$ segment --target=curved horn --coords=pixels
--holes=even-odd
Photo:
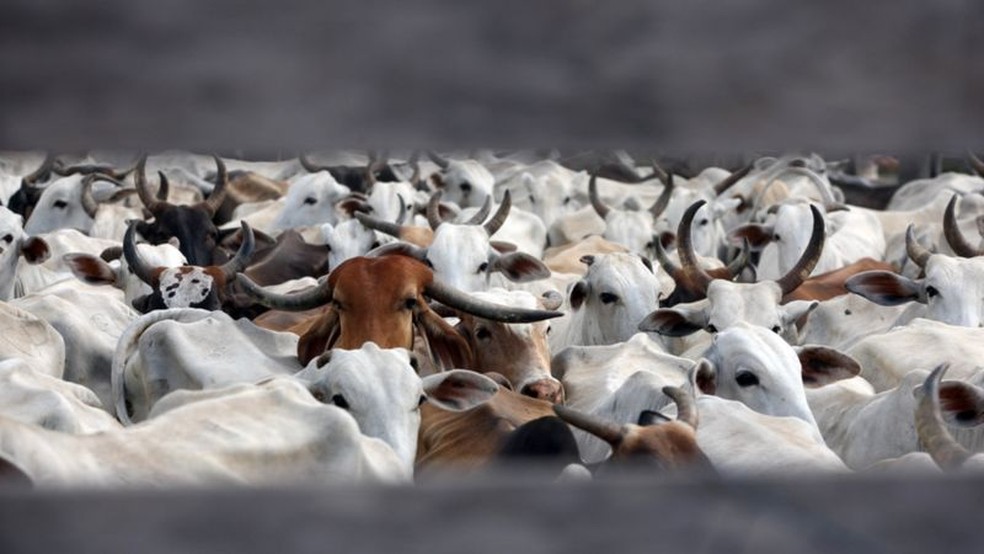
[[[209,196],[202,204],[209,212],[213,216],[219,209],[225,200],[227,183],[227,171],[224,163],[218,155],[213,155],[217,169],[217,177],[216,184]]]
[[[748,239],[743,239],[742,248],[738,256],[727,265],[726,268],[729,273],[732,277],[732,279],[738,276],[748,263],[750,258],[750,245]]]
[[[103,250],[100,254],[100,258],[104,261],[108,263],[119,259],[123,255],[123,251],[122,246],[112,246]]]
[[[984,177],[984,162],[971,151],[968,151],[968,156],[971,166],[978,175]]]
[[[802,284],[809,276],[820,259],[825,241],[825,223],[822,215],[817,206],[810,204],[813,220],[811,239],[797,263],[784,276],[777,280],[783,295],[790,293]]]
[[[705,294],[708,286],[713,279],[698,263],[696,254],[693,248],[692,233],[692,223],[696,213],[706,202],[705,200],[698,200],[685,211],[678,228],[678,251],[683,269],[694,285],[696,290]]]
[[[556,414],[567,423],[587,432],[607,442],[614,448],[624,439],[625,433],[622,427],[616,424],[603,420],[599,418],[562,405],[554,405],[553,408]]]
[[[927,262],[932,253],[931,251],[920,244],[915,236],[915,228],[914,224],[910,224],[907,228],[906,233],[906,251],[909,258],[921,268],[924,269]]]
[[[491,211],[492,196],[488,195],[480,208],[465,224],[468,225],[479,225],[483,223]]]
[[[43,178],[49,174],[54,166],[55,162],[55,155],[48,151],[41,165],[38,169],[31,173],[22,177],[22,187],[34,185],[39,180]]]
[[[414,152],[414,153],[408,163],[412,163],[414,168],[412,174],[410,178],[410,184],[416,186],[419,181],[420,181],[421,173],[420,165],[418,160],[419,156],[419,152]]]
[[[443,170],[447,169],[449,165],[449,160],[440,156],[435,152],[431,151],[427,151],[427,154],[430,160],[437,165]]]
[[[242,286],[243,290],[258,303],[270,308],[289,311],[301,311],[315,308],[329,303],[332,299],[332,288],[326,276],[315,286],[297,293],[287,294],[279,294],[270,292],[259,286],[243,273],[237,273],[237,280]]]
[[[169,195],[169,191],[170,187],[169,182],[166,176],[163,171],[158,171],[159,183],[158,190],[156,194],[156,198],[161,201],[166,201]]]
[[[649,210],[654,219],[659,217],[666,209],[671,199],[675,185],[673,175],[671,174],[666,174],[660,169],[659,171],[668,177],[664,181],[664,188],[660,195]],[[654,170],[659,166],[654,165]],[[664,180],[660,176],[661,181]]]
[[[405,201],[402,195],[398,194],[397,196],[399,201],[400,206],[396,223],[401,226],[405,221],[408,214],[407,206]]]
[[[433,299],[449,307],[486,319],[508,323],[531,323],[561,316],[561,312],[553,311],[524,309],[505,306],[481,300],[435,279],[425,287],[424,292]]]
[[[220,270],[225,277],[227,283],[232,281],[236,278],[236,274],[244,270],[248,265],[253,253],[255,245],[255,239],[253,231],[246,221],[242,221],[241,226],[243,237],[242,242],[234,257],[221,266]]]
[[[728,177],[715,185],[713,188],[715,195],[718,196],[729,189],[732,186],[747,175],[753,169],[754,163],[752,163],[734,172]]]
[[[673,400],[677,407],[678,413],[677,420],[685,423],[696,431],[698,424],[698,416],[695,398],[692,392],[688,392],[681,388],[672,386],[664,386],[661,391]]]
[[[958,195],[954,194],[948,204],[944,213],[943,225],[944,235],[951,248],[958,256],[968,258],[980,255],[982,253],[964,237],[959,228],[956,220],[955,211]]]
[[[143,282],[153,286],[155,279],[155,268],[149,265],[140,255],[137,249],[135,241],[135,233],[136,221],[131,221],[128,226],[124,236],[122,248],[124,257],[129,267],[131,273],[137,276]]]
[[[942,364],[934,369],[924,382],[922,389],[922,394],[917,407],[915,417],[916,428],[920,443],[942,469],[947,470],[959,468],[967,459],[971,457],[971,453],[956,441],[945,427],[939,407],[939,389],[942,376],[948,368],[948,364]]]
[[[368,158],[365,175],[366,190],[370,190],[376,183],[375,172],[379,164],[378,155],[374,152],[370,152]]]
[[[432,230],[436,230],[443,222],[439,210],[440,199],[442,195],[442,191],[437,191],[431,195],[426,208],[426,216],[429,225]]]
[[[659,237],[654,235],[653,239],[653,243],[656,259],[665,272],[672,277],[677,284],[685,282],[686,275],[683,269],[672,261],[665,250]]]
[[[83,179],[81,193],[81,205],[86,214],[91,218],[95,219],[99,206],[99,205],[92,193],[92,185],[97,178],[97,174],[90,174]]]
[[[142,155],[136,167],[135,180],[135,187],[138,195],[141,201],[151,214],[156,215],[167,205],[153,196],[147,188],[147,184],[145,170],[147,155]]]
[[[591,204],[598,215],[603,219],[605,219],[611,209],[601,201],[597,193],[596,175],[591,175],[589,182],[589,197]]]
[[[838,204],[831,191],[828,184],[823,181],[817,173],[805,167],[795,166],[790,165],[776,176],[776,178],[783,176],[787,173],[791,173],[807,177],[814,185],[820,195],[822,203],[826,208],[830,209]]]
[[[362,212],[355,212],[354,217],[367,228],[384,233],[391,236],[399,238],[401,233],[402,227],[401,225],[377,219]]]
[[[484,228],[490,237],[496,233],[501,228],[508,216],[511,208],[511,194],[509,190],[506,190],[503,196],[502,201],[493,217],[486,222],[485,221]]]
[[[308,158],[306,154],[302,154],[298,156],[298,160],[303,168],[310,173],[316,173],[321,171],[328,170],[328,166],[319,166],[315,164]]]

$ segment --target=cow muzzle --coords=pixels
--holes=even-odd
[[[543,379],[526,384],[519,392],[523,395],[553,403],[563,403],[564,399],[564,392],[562,384],[558,381],[553,379]]]

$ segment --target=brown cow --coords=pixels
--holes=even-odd
[[[428,305],[428,299],[436,300],[451,308],[496,321],[526,323],[561,316],[561,312],[511,308],[476,299],[435,279],[433,271],[421,262],[407,256],[389,255],[374,258],[356,257],[342,263],[315,287],[297,294],[278,295],[264,290],[241,273],[238,278],[244,290],[262,304],[275,309],[298,311],[324,306],[318,315],[294,325],[289,330],[299,335],[298,356],[303,365],[330,348],[359,348],[363,343],[371,341],[383,348],[413,348],[414,331],[426,338],[433,357],[449,367],[471,367],[473,354],[466,341]]]

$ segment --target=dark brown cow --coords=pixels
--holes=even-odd
[[[218,247],[218,230],[212,220],[217,211],[224,201],[227,176],[225,165],[218,156],[214,157],[217,168],[217,184],[207,199],[192,206],[176,205],[157,198],[148,188],[145,172],[146,156],[142,156],[137,165],[135,181],[136,189],[141,201],[154,218],[151,222],[142,221],[137,223],[137,230],[150,244],[161,244],[175,237],[181,242],[179,248],[190,264],[204,267],[225,261],[226,253]]]
[[[472,357],[468,343],[427,304],[430,298],[455,309],[497,321],[530,322],[561,316],[560,312],[509,308],[478,300],[435,279],[431,268],[412,258],[395,254],[374,258],[358,257],[350,259],[340,265],[317,286],[301,293],[284,295],[274,294],[264,290],[243,274],[238,277],[245,291],[262,304],[275,309],[299,311],[324,306],[318,316],[303,321],[289,329],[301,337],[298,347],[298,358],[305,364],[330,348],[358,349],[365,342],[374,342],[382,348],[402,347],[412,349],[415,329],[425,339],[434,357],[449,367],[471,367]]]

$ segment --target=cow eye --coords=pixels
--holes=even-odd
[[[773,240],[777,242],[781,240],[781,238],[779,234],[774,234],[773,236]]]
[[[404,300],[404,305],[405,309],[410,310],[414,309],[417,305],[417,301],[415,297],[411,297]]]
[[[736,380],[737,384],[741,387],[747,387],[757,385],[760,383],[756,375],[748,371],[741,371],[736,374]]]
[[[409,362],[411,366],[415,371],[419,371],[419,360],[417,356],[415,355],[411,355],[409,361]]]
[[[13,235],[8,233],[2,237],[2,239],[4,242],[11,243],[13,240]]]
[[[776,325],[771,328],[771,329],[774,333],[779,334],[781,331],[781,326],[777,325]]]
[[[927,297],[931,298],[936,296],[940,293],[939,292],[935,287],[931,286],[927,286],[926,289],[926,293]]]
[[[708,223],[708,219],[704,218],[705,219],[701,219],[698,224],[701,226],[703,226],[707,224]]]
[[[427,401],[427,397],[425,395],[421,395],[418,401],[417,407],[419,408],[421,406]]]
[[[614,294],[608,292],[604,292],[599,295],[600,300],[605,304],[610,304],[615,302],[618,300],[618,296]]]
[[[548,325],[545,332],[546,335],[549,335],[553,327]]]
[[[476,337],[483,340],[488,339],[491,337],[491,333],[488,329],[484,328],[479,328],[476,332]]]
[[[717,333],[718,329],[712,324],[708,324],[705,329],[709,333]]]
[[[317,199],[313,197],[306,197],[303,202],[304,204],[309,205],[313,205],[317,203]]]
[[[570,196],[566,196],[563,201],[563,204],[567,204],[570,202],[571,198]]]
[[[67,207],[67,202],[63,201],[65,200],[56,200],[53,204],[54,207],[58,209],[63,209]]]
[[[346,410],[350,407],[346,399],[341,394],[337,394],[331,397],[331,402],[338,407]]]
[[[371,249],[374,249],[379,247],[380,245],[379,241],[374,241],[371,245]]]
[[[434,267],[432,261],[428,258],[424,257],[423,261],[427,267],[433,269]]]
[[[489,265],[488,262],[483,262],[478,268],[478,272],[480,273],[485,272],[488,268]]]

